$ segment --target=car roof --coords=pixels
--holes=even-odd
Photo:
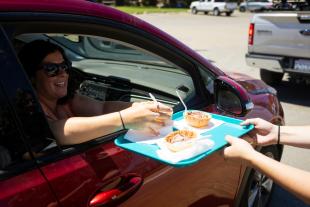
[[[54,12],[61,13],[82,15],[112,19],[127,23],[132,21],[137,23],[143,21],[133,16],[120,11],[113,8],[105,5],[101,3],[97,3],[85,0],[0,0],[0,11],[19,12],[49,12],[53,13]]]
[[[161,30],[150,24],[134,16],[105,5],[101,3],[97,3],[85,0],[0,0],[0,12],[37,12],[56,13],[71,14],[88,16],[114,20],[115,21],[127,24],[149,32],[158,37],[168,42],[177,48],[179,48],[184,51],[188,54],[193,57],[201,63],[208,66],[212,71],[220,75],[225,75],[220,69],[213,65],[207,60],[203,57],[176,39]]]

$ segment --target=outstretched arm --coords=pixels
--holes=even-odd
[[[235,137],[227,136],[226,139],[232,146],[225,148],[224,153],[224,157],[231,159],[240,159],[246,161],[247,165],[251,166],[260,171],[272,179],[278,184],[284,188],[291,192],[304,201],[310,205],[310,173],[305,171],[288,166],[270,158],[254,150],[250,144],[244,140]]]
[[[99,137],[105,135],[109,134],[122,129],[122,124],[118,113],[112,113],[110,114],[97,116],[87,117],[72,117],[67,119],[57,120],[49,120],[49,124],[52,131],[59,145],[70,145],[82,143]]]
[[[78,116],[94,116],[99,115],[106,114],[119,111],[127,108],[131,106],[133,104],[129,102],[115,101],[99,101],[88,97],[83,95],[76,94],[71,102],[70,101],[71,108],[74,114]]]
[[[253,132],[250,133],[254,139],[256,139],[258,145],[264,145],[262,146],[273,144],[277,144],[278,140],[278,138],[279,126],[273,124],[264,120],[259,118],[254,118],[256,119],[249,119],[243,122],[242,125],[244,125],[253,124],[255,128]],[[298,147],[306,148],[310,148],[310,126],[281,126],[280,129],[279,143]]]
[[[304,148],[310,148],[310,126],[282,126],[280,130],[280,143],[283,144],[299,147]]]
[[[157,135],[159,130],[164,124],[170,120],[170,114],[172,114],[172,109],[169,107],[159,103],[160,108],[153,102],[145,102],[143,103],[137,103],[132,105],[132,106],[120,111],[97,116],[85,117],[74,117],[58,120],[49,120],[49,123],[57,141],[61,145],[69,145],[76,144],[91,140],[117,131],[123,128],[123,123],[126,129],[135,129],[148,131],[151,134]],[[155,121],[159,119],[160,121]]]

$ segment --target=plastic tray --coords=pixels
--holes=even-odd
[[[189,159],[183,160],[176,163],[173,163],[169,161],[161,159],[156,152],[159,148],[156,144],[146,144],[131,142],[125,139],[124,140],[124,135],[117,137],[114,141],[116,145],[122,148],[156,160],[175,167],[184,167],[192,165],[196,163],[202,159],[221,149],[228,144],[224,137],[227,135],[231,135],[236,137],[240,137],[253,129],[255,127],[252,125],[244,126],[240,126],[241,120],[225,116],[214,114],[212,114],[212,119],[216,119],[224,122],[220,125],[215,127],[210,130],[201,133],[201,135],[213,135],[209,139],[213,140],[215,144],[213,148],[203,153]],[[176,121],[183,119],[183,111],[173,114],[172,119]]]

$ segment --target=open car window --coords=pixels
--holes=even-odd
[[[171,96],[176,96],[175,91],[181,89],[181,96],[184,98],[188,98],[194,95],[195,91],[192,79],[186,71],[158,56],[147,51],[142,48],[138,48],[132,45],[116,40],[112,40],[108,38],[92,36],[82,35],[52,34],[27,34],[18,36],[17,39],[27,42],[35,39],[47,39],[58,44],[64,48],[68,57],[72,60],[74,68],[89,75],[93,75],[128,83],[138,85],[145,88],[145,90],[157,90]],[[107,96],[102,97],[105,90],[99,91],[102,95],[98,94],[94,96],[101,96],[101,100],[106,100]],[[85,87],[82,81],[80,86]],[[135,99],[129,100],[126,101],[136,101]],[[87,81],[88,86],[89,81]]]
[[[69,79],[68,92],[70,95],[79,94],[101,101],[114,101],[135,102],[152,100],[149,96],[150,92],[161,102],[172,107],[181,105],[176,94],[176,89],[184,100],[189,100],[196,94],[193,79],[184,69],[156,54],[154,54],[143,48],[139,48],[133,45],[123,42],[102,37],[83,35],[53,34],[25,34],[17,36],[14,40],[17,52],[25,44],[34,40],[41,39],[45,39],[57,44],[63,48],[68,57],[72,62],[73,67],[69,74]],[[51,149],[57,147],[54,142],[54,146],[49,146],[47,150],[52,151]]]

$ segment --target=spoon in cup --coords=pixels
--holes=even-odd
[[[149,93],[150,98],[154,101],[157,106],[160,104],[158,102],[152,93]]]
[[[181,97],[177,90],[176,89],[176,93],[181,102],[184,107],[185,111],[184,109],[184,113],[187,113],[187,107]]]

